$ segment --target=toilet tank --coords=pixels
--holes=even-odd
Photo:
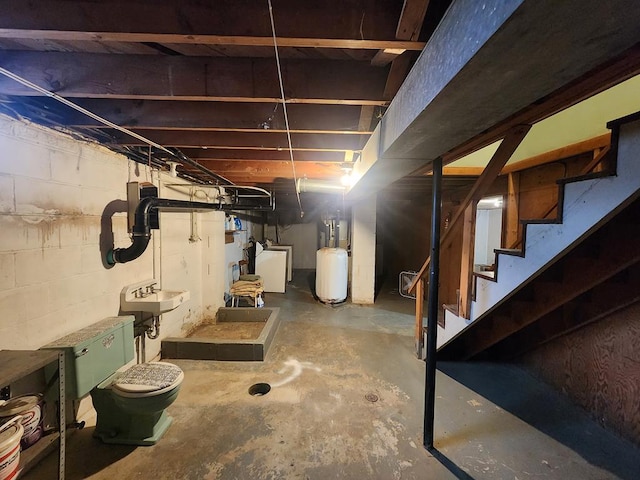
[[[80,398],[86,395],[97,385],[134,358],[134,339],[133,330],[134,316],[110,317],[70,334],[42,347],[44,349],[61,349],[65,351],[65,370],[66,394],[72,398]]]

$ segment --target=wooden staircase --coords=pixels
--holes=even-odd
[[[439,359],[455,360],[478,359],[503,359],[512,357],[624,307],[640,299],[640,223],[640,199],[633,203],[514,294],[508,301],[502,303],[475,322],[458,337],[441,348],[438,355]]]
[[[618,123],[612,122],[614,138],[618,138],[620,126],[630,121],[636,122],[636,141],[628,151],[635,152],[635,158],[627,159],[623,172],[626,177],[628,196],[617,204],[605,215],[596,211],[593,215],[599,215],[592,225],[572,240],[558,238],[572,228],[562,229],[568,203],[574,216],[588,217],[591,182],[608,174],[602,172],[559,181],[558,215],[555,219],[523,221],[522,250],[508,249],[496,250],[496,270],[494,278],[478,278],[476,286],[490,301],[492,293],[486,294],[495,284],[497,290],[503,289],[503,296],[492,303],[485,300],[473,322],[441,347],[438,352],[438,359],[447,360],[483,359],[488,360],[512,358],[543,343],[603,317],[640,299],[640,189],[628,183],[630,172],[640,181],[639,169],[627,169],[630,162],[640,163],[640,121],[634,117]],[[568,242],[567,246],[540,268],[532,267],[527,260],[527,244],[534,252],[532,256],[544,255],[545,241],[551,250],[551,242]],[[497,285],[503,280],[514,283],[518,276],[526,278],[510,291],[504,286]],[[567,194],[567,185],[584,181],[583,189],[578,188]],[[617,178],[612,178],[610,188],[615,188]],[[535,240],[526,239],[535,230]]]

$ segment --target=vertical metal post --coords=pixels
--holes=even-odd
[[[426,449],[432,450],[434,446],[434,421],[436,374],[436,351],[437,319],[439,307],[438,300],[440,238],[441,206],[442,160],[439,156],[433,162],[432,212],[431,235],[431,256],[429,282],[428,309],[427,333],[425,386],[424,421],[423,443]]]
[[[66,379],[65,352],[59,349],[58,358],[59,392],[58,390],[59,400],[58,404],[59,426],[59,442],[58,473],[58,480],[65,480],[66,458]]]

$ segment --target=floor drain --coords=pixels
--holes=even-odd
[[[263,396],[267,394],[271,390],[271,386],[267,383],[256,383],[249,388],[248,393],[253,396]]]
[[[370,402],[373,403],[377,402],[379,399],[379,398],[376,394],[372,393],[369,393],[365,394],[365,399]]]

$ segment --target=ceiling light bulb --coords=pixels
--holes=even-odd
[[[347,173],[341,177],[341,184],[346,187],[348,187],[352,185],[353,183],[353,179],[351,175]]]

